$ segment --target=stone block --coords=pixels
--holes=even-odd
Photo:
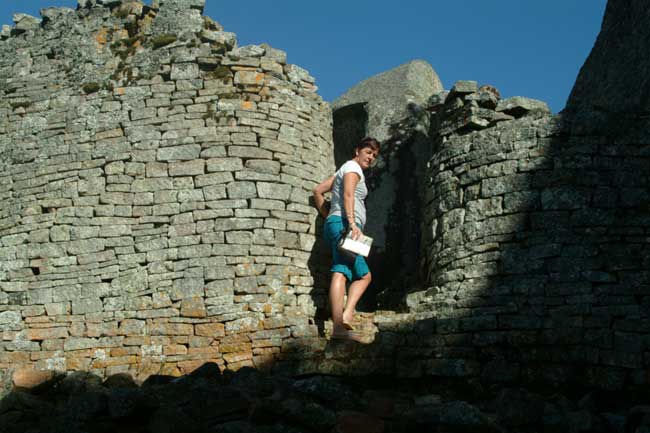
[[[168,178],[151,178],[149,179],[137,179],[132,182],[131,187],[131,191],[136,193],[147,192],[154,192],[164,190],[173,190],[173,183],[172,179]]]
[[[247,256],[249,253],[249,247],[246,245],[238,245],[230,244],[222,245],[216,244],[212,246],[212,254],[216,256]]]
[[[298,234],[277,230],[275,232],[275,246],[283,248],[300,248]]]
[[[61,242],[70,240],[70,226],[61,226],[57,225],[50,228],[50,240],[53,242]]]
[[[195,335],[216,338],[225,337],[225,325],[222,323],[206,323],[204,324],[195,324]]]
[[[550,114],[551,112],[547,104],[542,101],[530,98],[516,96],[499,101],[496,110],[498,112],[503,112],[517,118],[525,116],[532,112],[535,113]]]
[[[200,77],[199,67],[198,63],[176,63],[171,66],[171,80],[177,80],[192,79]]]
[[[449,94],[469,94],[474,93],[478,91],[478,84],[476,81],[468,80],[458,80],[453,86]]]
[[[259,194],[259,198],[265,199],[288,200],[292,190],[292,186],[290,185],[275,183],[257,182],[257,187]]]
[[[202,14],[204,10],[206,1],[204,0],[153,0],[151,7],[155,9],[162,9],[174,11],[179,11],[187,9],[196,9]]]
[[[98,347],[98,339],[94,338],[78,337],[70,337],[65,340],[64,345],[64,351],[72,351],[77,350],[90,349]]]
[[[205,295],[204,290],[204,280],[201,278],[181,278],[173,281],[171,290],[169,294],[172,301],[180,300],[186,298],[197,297],[201,297]]]
[[[186,258],[190,258],[209,257],[212,253],[212,246],[204,244],[200,244],[196,245],[191,245],[185,246],[178,248],[178,258],[182,259]]]
[[[81,314],[94,313],[103,311],[103,304],[100,298],[85,298],[81,299],[72,299],[72,314]]]
[[[233,175],[229,172],[217,172],[204,175],[200,175],[195,178],[195,186],[198,188],[230,182],[233,180]]]
[[[71,309],[70,302],[61,302],[59,303],[46,303],[45,306],[46,312],[48,316],[65,315],[70,313]]]
[[[263,329],[263,324],[262,320],[258,317],[246,317],[228,322],[225,325],[226,334],[228,335],[242,333],[248,333],[261,330]]]
[[[197,318],[206,317],[207,314],[204,301],[202,297],[191,297],[182,299],[181,304],[181,308],[180,315],[186,317],[193,317]]]
[[[118,335],[132,336],[145,335],[146,324],[144,320],[132,319],[126,319],[121,321],[118,330]]]
[[[150,335],[155,336],[176,336],[174,335],[188,336],[193,335],[194,329],[193,324],[181,323],[159,322],[155,322],[150,325]]]
[[[163,204],[153,205],[153,215],[160,216],[171,215],[175,215],[180,213],[180,203],[167,203]]]
[[[239,264],[235,266],[235,273],[237,277],[255,276],[263,274],[266,268],[266,265],[262,264],[242,263],[244,264]]]
[[[481,183],[481,197],[489,197],[511,192],[531,189],[531,179],[529,175],[525,174],[517,174],[515,175],[484,179]]]
[[[228,146],[228,155],[231,157],[238,157],[250,159],[266,159],[271,160],[273,157],[273,153],[267,150],[259,148],[252,146]]]
[[[251,182],[241,181],[237,181],[227,184],[226,186],[229,198],[233,199],[242,198],[253,198],[257,197],[257,191],[255,183]]]
[[[74,226],[70,228],[70,237],[72,241],[84,239],[95,238],[99,237],[99,227],[93,226]],[[67,244],[73,246],[73,248],[78,245],[83,247],[84,243],[82,242],[76,242],[78,243]],[[82,251],[83,252],[93,252],[91,251]],[[92,241],[89,242],[92,243]]]
[[[261,86],[264,84],[265,74],[260,72],[252,71],[236,71],[234,78],[234,83],[237,85],[248,85]]]
[[[30,389],[42,384],[54,378],[57,372],[50,370],[40,370],[27,367],[22,367],[15,370],[12,375],[12,382],[14,387],[25,389]]]
[[[127,273],[123,273],[111,281],[111,288],[116,291],[123,293],[132,293],[144,290],[148,287],[148,278],[147,273],[142,270],[137,272]]]
[[[241,158],[234,158],[212,158],[207,160],[207,172],[232,171],[237,171],[243,169],[243,163]]]
[[[205,161],[201,159],[188,161],[178,162],[174,162],[170,163],[168,168],[170,176],[189,176],[200,175],[204,174],[205,170]]]
[[[270,229],[255,229],[253,232],[253,243],[260,245],[273,245],[275,242],[274,230]]]
[[[34,289],[30,290],[27,294],[28,302],[31,304],[43,304],[52,303],[53,293],[52,289],[46,288],[44,289]]]
[[[50,339],[54,339],[67,338],[69,334],[66,327],[55,327],[53,328],[31,328],[26,331],[26,336],[28,340],[35,341],[40,341]]]
[[[146,177],[164,177],[168,176],[168,164],[164,162],[147,162],[145,165],[145,171]]]
[[[253,209],[274,210],[285,210],[285,206],[284,202],[280,200],[260,199],[252,199],[250,207]]]
[[[274,174],[280,174],[280,163],[276,161],[250,159],[246,161],[245,167],[248,169],[256,172]]]
[[[219,218],[215,220],[215,230],[219,231],[238,230],[246,230],[260,228],[264,225],[264,221],[260,219],[232,218]]]
[[[201,39],[207,41],[216,43],[231,48],[235,47],[237,44],[236,34],[231,32],[215,31],[204,29],[201,33]]]
[[[198,159],[201,151],[201,146],[197,144],[190,144],[186,145],[182,145],[159,148],[157,151],[156,158],[159,161],[170,161],[191,160]]]
[[[483,199],[467,202],[467,210],[465,214],[465,220],[469,221],[482,220],[488,217],[499,215],[503,213],[502,205],[503,201],[503,197],[492,197],[488,199]]]

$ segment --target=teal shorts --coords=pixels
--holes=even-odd
[[[340,216],[332,215],[325,220],[324,227],[324,239],[330,246],[333,258],[333,263],[331,268],[331,272],[337,272],[343,274],[348,281],[353,281],[361,278],[370,272],[364,257],[356,254],[353,259],[347,255],[341,254],[338,250],[338,243],[342,235],[343,230],[348,228],[348,224]]]

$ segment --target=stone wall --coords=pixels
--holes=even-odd
[[[0,45],[0,330],[0,369],[29,365],[40,369],[91,370],[101,375],[127,371],[142,377],[153,373],[182,374],[209,360],[229,369],[271,363],[288,342],[318,336],[312,316],[325,294],[313,292],[313,273],[320,269],[309,253],[314,245],[316,212],[308,202],[314,184],[333,171],[330,109],[315,92],[314,79],[304,70],[286,62],[286,53],[266,45],[237,47],[236,36],[201,14],[205,0],[157,0],[150,6],[135,2],[80,0],[78,9],[56,8],[42,10],[42,20],[17,14],[14,28],[4,28]]]
[[[637,131],[619,137],[568,135],[569,125],[562,125],[562,117],[540,114],[500,123],[480,131],[459,131],[440,138],[431,165],[423,236],[429,237],[423,259],[429,290],[410,294],[411,311],[437,311],[436,333],[454,339],[457,358],[480,362],[483,379],[495,381],[524,380],[558,384],[575,381],[608,388],[647,384],[650,361],[649,333],[650,305],[650,245],[648,241],[650,215],[647,204],[650,197],[650,153]]]
[[[390,305],[405,303],[404,312],[378,311],[358,315],[353,325],[373,338],[369,345],[327,340],[330,323],[318,321],[317,308],[324,306],[328,275],[315,212],[308,202],[312,187],[334,171],[331,108],[316,95],[314,81],[304,69],[286,63],[286,54],[266,45],[237,47],[236,36],[202,14],[204,0],[157,0],[150,6],[128,1],[80,0],[78,9],[44,9],[41,19],[20,15],[0,35],[0,377],[18,367],[54,370],[90,370],[102,376],[125,371],[141,378],[157,373],[179,375],[212,360],[224,369],[278,367],[297,373],[455,377],[488,383],[587,384],[614,390],[647,384],[650,367],[650,208],[650,153],[644,104],[603,111],[589,97],[589,80],[613,58],[592,53],[565,113],[552,117],[544,103],[519,97],[501,100],[497,89],[465,80],[419,104],[400,103],[401,116],[385,118],[358,94],[340,106],[365,123],[355,133],[379,121],[394,149],[384,154],[395,157],[388,194],[398,206],[404,190],[417,189],[400,215],[410,223],[387,230],[393,246],[411,235],[421,247],[416,261],[422,273],[385,279],[408,285],[411,293]],[[621,13],[620,2],[611,2],[604,32],[616,30],[619,20],[638,26],[640,21]],[[395,248],[384,262],[393,266],[401,256],[418,252]],[[441,85],[434,74],[425,96]],[[428,69],[419,62],[399,70]],[[426,168],[421,155],[433,155]],[[609,46],[604,35],[596,46]],[[598,78],[605,89],[617,88]]]

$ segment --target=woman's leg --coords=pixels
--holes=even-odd
[[[354,281],[350,286],[348,293],[347,301],[345,305],[345,309],[342,316],[342,321],[346,323],[351,323],[354,317],[356,305],[371,282],[371,273],[369,272],[362,277]]]
[[[330,286],[329,295],[333,326],[333,333],[338,333],[345,332],[346,329],[343,325],[343,311],[346,282],[346,278],[343,273],[333,272]]]

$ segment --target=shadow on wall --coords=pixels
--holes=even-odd
[[[649,362],[647,321],[650,317],[650,246],[647,241],[650,212],[647,204],[650,197],[650,158],[641,127],[623,130],[602,124],[590,133],[569,118],[558,116],[510,121],[490,130],[452,138],[434,155],[432,186],[436,216],[429,220],[433,241],[428,257],[428,279],[433,288],[410,297],[414,311],[437,311],[436,333],[461,344],[450,344],[446,350],[455,351],[459,358],[476,360],[482,381],[550,384],[556,386],[576,382],[611,390],[647,384]]]
[[[436,152],[432,166],[432,199],[438,210],[430,223],[429,280],[435,288],[410,295],[411,313],[376,315],[371,320],[378,330],[373,343],[366,346],[311,337],[296,338],[281,347],[281,359],[259,367],[276,373],[272,378],[248,368],[222,374],[214,364],[208,364],[181,378],[153,375],[140,386],[120,373],[103,381],[89,373],[74,373],[67,378],[56,377],[30,393],[12,392],[0,402],[0,425],[9,426],[8,432],[39,428],[51,431],[115,431],[116,425],[123,431],[238,431],[246,431],[253,419],[258,431],[273,431],[273,425],[333,424],[332,411],[307,412],[301,404],[317,373],[331,375],[393,375],[403,380],[414,378],[422,383],[454,378],[478,394],[494,386],[530,384],[545,392],[561,388],[575,393],[578,384],[613,390],[647,386],[650,296],[650,245],[647,241],[650,224],[650,151],[640,127],[612,138],[598,131],[578,133],[580,126],[560,117],[523,118],[482,131],[454,137]],[[315,281],[329,281],[327,248],[317,239],[308,264]],[[314,286],[314,304],[326,305],[327,287]],[[321,330],[328,314],[326,308],[316,315]],[[306,400],[327,406],[322,400]]]

